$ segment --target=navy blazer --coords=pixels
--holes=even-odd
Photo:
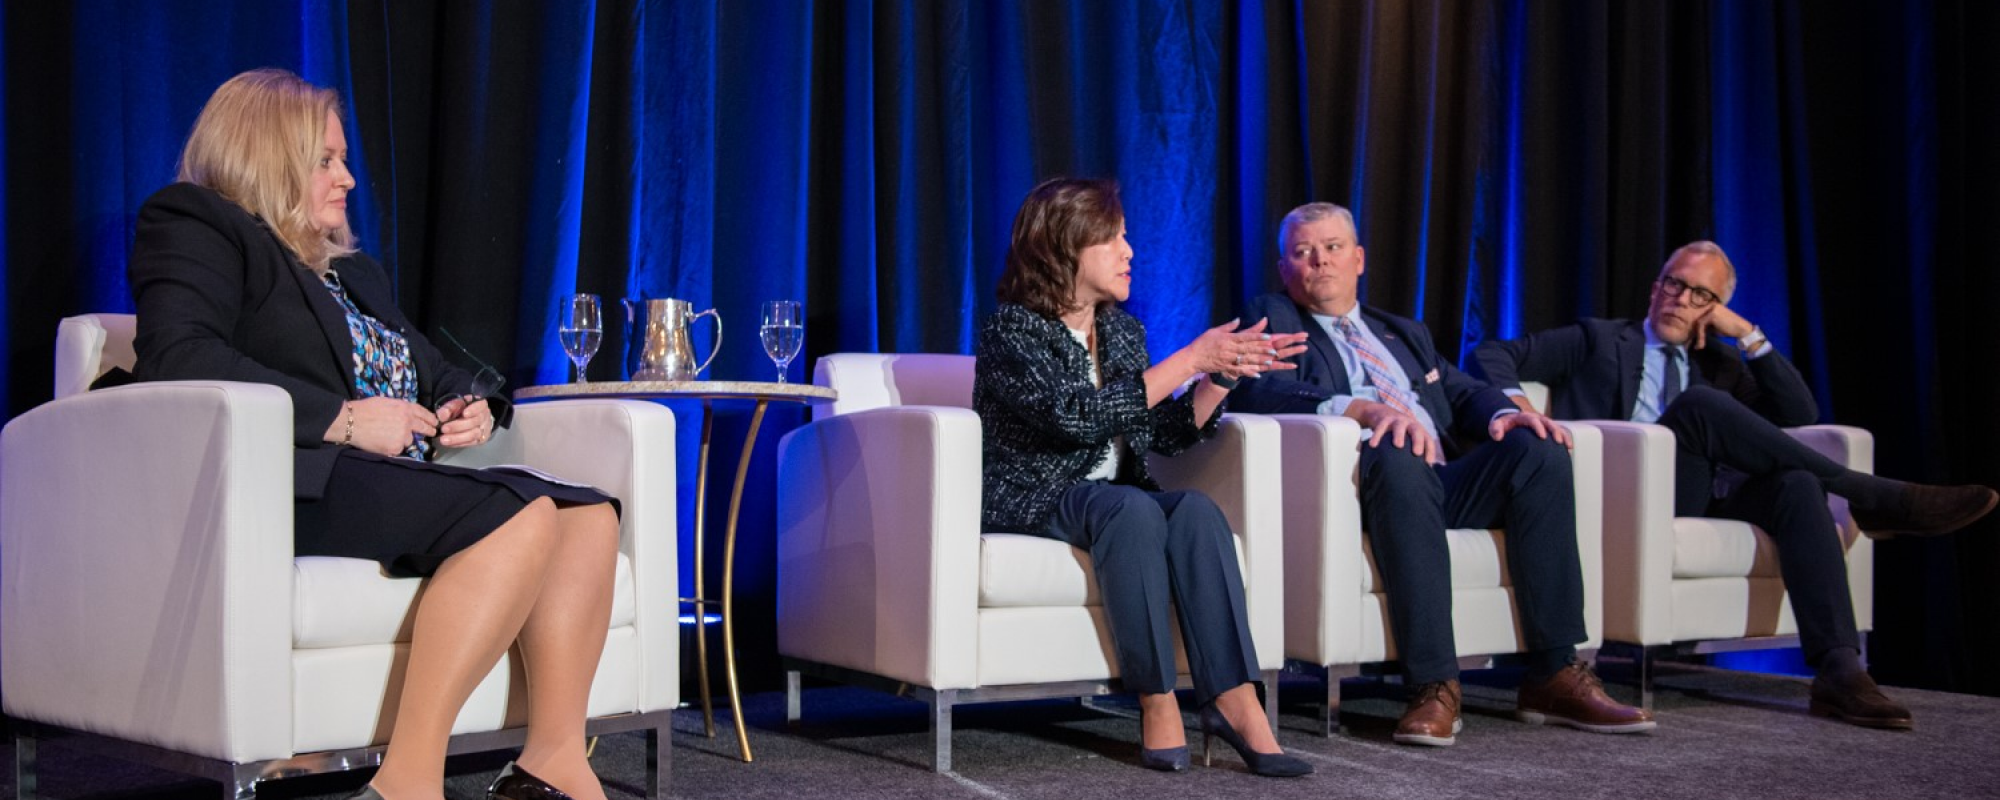
[[[1372,330],[1405,371],[1421,403],[1436,424],[1448,455],[1455,455],[1489,439],[1488,426],[1495,413],[1516,408],[1503,393],[1460,371],[1436,351],[1427,328],[1419,322],[1363,305],[1361,312]],[[1328,332],[1286,294],[1273,292],[1253,299],[1240,319],[1247,324],[1267,318],[1269,334],[1307,332],[1307,351],[1292,359],[1298,369],[1270,373],[1263,377],[1243,380],[1229,397],[1233,411],[1256,413],[1315,413],[1322,403],[1333,396],[1353,394],[1345,364]]]
[[[1002,303],[977,332],[973,408],[981,419],[983,439],[983,524],[989,529],[1040,532],[1063,491],[1079,483],[1102,462],[1106,442],[1123,435],[1129,450],[1117,480],[1156,492],[1161,490],[1148,471],[1146,452],[1176,455],[1214,433],[1223,410],[1219,407],[1204,427],[1195,426],[1192,391],[1148,407],[1144,373],[1150,364],[1142,323],[1114,305],[1101,309],[1095,319],[1101,388],[1089,379],[1089,354],[1061,322],[1015,304]]]
[[[1549,416],[1566,420],[1604,419],[1629,420],[1637,402],[1642,375],[1646,336],[1642,321],[1587,318],[1572,325],[1541,331],[1516,340],[1484,342],[1474,350],[1473,370],[1495,386],[1517,389],[1521,381],[1538,381],[1550,387]],[[1808,425],[1819,419],[1816,401],[1794,365],[1775,350],[1761,358],[1744,360],[1733,347],[1721,343],[1711,330],[1706,347],[1690,352],[1690,386],[1706,385],[1728,393],[1777,426]]]
[[[141,380],[211,379],[273,384],[291,396],[294,418],[295,496],[304,500],[321,497],[340,448],[322,440],[347,400],[358,399],[354,385],[353,345],[344,310],[316,274],[305,268],[257,217],[209,188],[180,182],[156,192],[140,209],[128,277],[137,304],[136,377]],[[387,275],[374,259],[358,253],[332,262],[350,297],[360,309],[406,336],[416,366],[421,404],[435,408],[437,400],[470,391],[472,374],[449,363],[396,307]],[[498,425],[508,419],[510,409],[504,401],[488,397]]]

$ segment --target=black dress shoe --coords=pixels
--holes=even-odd
[[[1170,748],[1151,749],[1141,748],[1140,766],[1153,770],[1173,772],[1180,772],[1188,769],[1190,762],[1188,748],[1184,745]]]
[[[1809,712],[1813,715],[1833,718],[1862,727],[1897,730],[1911,730],[1915,723],[1908,709],[1888,698],[1866,672],[1855,671],[1839,676],[1819,675],[1814,679],[1810,691]]]
[[[488,800],[571,800],[570,796],[553,786],[529,773],[517,764],[510,761],[487,791]]]
[[[1936,536],[1954,532],[1978,520],[2000,503],[2000,494],[1983,485],[1940,486],[1912,484],[1904,491],[1900,510],[1852,508],[1852,515],[1856,524],[1868,537],[1880,539],[1901,536]]]

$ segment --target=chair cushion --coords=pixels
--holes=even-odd
[[[979,607],[983,608],[1100,606],[1101,598],[1088,553],[1064,542],[1026,534],[988,533],[981,536]],[[1239,570],[1244,568],[1243,542],[1240,537],[1235,540]]]
[[[295,558],[293,648],[305,649],[408,642],[414,619],[413,608],[422,581],[414,578],[390,578],[377,562],[361,559],[307,556]],[[631,625],[636,616],[636,598],[629,558],[621,552],[617,559],[611,629]]]
[[[1674,574],[1675,579],[1712,578],[1779,577],[1775,545],[1766,534],[1749,523],[1731,520],[1694,517],[1682,517],[1674,519]]]
[[[1452,586],[1454,590],[1507,587],[1512,583],[1507,570],[1503,531],[1496,529],[1448,529],[1446,535],[1450,554]],[[1364,535],[1362,545],[1367,567],[1361,592],[1366,594],[1384,591],[1382,578],[1373,556],[1369,539]]]

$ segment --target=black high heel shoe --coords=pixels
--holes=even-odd
[[[529,773],[516,763],[510,762],[502,771],[487,791],[487,800],[573,800],[566,793]]]
[[[1159,771],[1178,772],[1186,770],[1189,766],[1190,760],[1187,747],[1185,745],[1169,748],[1153,749],[1141,748],[1140,763],[1145,768]]]
[[[1262,753],[1253,750],[1212,702],[1201,708],[1201,723],[1204,733],[1204,766],[1212,765],[1212,745],[1214,737],[1219,737],[1236,751],[1253,774],[1269,777],[1297,777],[1313,773],[1315,768],[1303,760],[1283,753]]]

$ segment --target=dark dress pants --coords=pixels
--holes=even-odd
[[[1705,516],[1749,522],[1764,530],[1777,546],[1781,575],[1790,597],[1804,657],[1812,664],[1833,647],[1860,648],[1848,583],[1844,549],[1827,505],[1826,482],[1845,475],[1846,468],[1801,443],[1726,393],[1707,386],[1690,387],[1666,411],[1658,422],[1676,433],[1676,515]],[[1722,466],[1748,477],[1720,499],[1714,498],[1715,475]]]
[[[1198,704],[1206,704],[1222,693],[1253,680],[1257,668],[1233,534],[1222,511],[1199,492],[1152,493],[1136,487],[1092,481],[1073,486],[1061,496],[1043,536],[1063,541],[1090,553],[1125,689],[1149,695],[1173,691],[1177,678],[1170,624],[1176,609]]]
[[[1525,641],[1530,652],[1568,647],[1588,639],[1582,615],[1583,593],[1580,561],[1576,546],[1574,476],[1566,447],[1517,428],[1499,442],[1489,442],[1443,467],[1435,467],[1386,439],[1377,447],[1363,445],[1360,460],[1360,496],[1363,525],[1387,593],[1391,627],[1408,680],[1414,685],[1457,678],[1447,528],[1504,528],[1507,563]]]

